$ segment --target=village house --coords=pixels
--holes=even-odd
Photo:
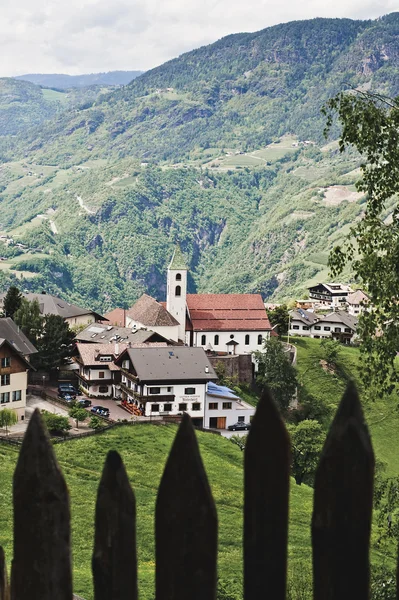
[[[218,379],[203,349],[183,346],[170,347],[127,348],[116,361],[116,365],[121,368],[121,379],[122,401],[134,404],[144,416],[177,416],[187,412],[192,418],[194,426],[202,427],[204,423],[206,392],[208,382]]]
[[[335,309],[342,309],[346,307],[347,298],[353,291],[349,286],[338,283],[319,283],[316,285],[308,288],[310,300],[315,302],[315,305],[319,305],[328,309],[334,310]]]
[[[22,293],[22,295],[26,300],[31,301],[37,300],[39,304],[40,313],[43,317],[50,314],[62,316],[69,325],[70,327],[74,327],[91,323],[105,319],[103,317],[94,311],[80,307],[76,305],[69,303],[55,296],[43,292],[41,293]],[[0,296],[0,308],[3,309],[4,299],[6,294],[2,293]]]
[[[27,385],[28,385],[28,373],[32,368],[29,361],[30,355],[37,352],[36,348],[32,345],[26,336],[20,331],[11,318],[0,318],[0,410],[4,408],[10,408],[14,410],[18,416],[18,420],[23,421],[25,417]]]
[[[92,344],[78,343],[76,346],[76,355],[74,359],[79,367],[77,375],[80,387],[85,394],[93,398],[111,398],[115,397],[115,387],[120,383],[121,379],[120,367],[114,363],[119,356],[126,348],[127,344]]]
[[[368,295],[360,289],[347,296],[347,310],[350,315],[355,316],[359,315],[362,312],[367,309],[370,302],[370,299]]]
[[[345,311],[335,311],[325,315],[321,315],[308,311],[298,309],[290,312],[290,323],[289,334],[293,335],[317,338],[332,338],[346,344],[352,343],[356,338],[357,318],[349,314]]]
[[[250,424],[252,418],[255,412],[255,408],[242,400],[228,387],[215,384],[214,382],[210,381],[207,386],[204,425],[205,428],[224,429],[239,422]]]

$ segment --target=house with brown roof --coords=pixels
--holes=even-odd
[[[133,329],[148,329],[160,335],[169,340],[179,341],[179,322],[163,305],[147,294],[143,294],[140,298],[126,313],[126,327]]]
[[[80,387],[84,393],[90,397],[103,398],[111,398],[115,396],[115,386],[119,384],[121,379],[120,368],[116,366],[115,361],[123,351],[127,348],[127,344],[92,344],[78,343],[76,346],[76,355],[74,358],[79,367],[78,378]]]
[[[370,303],[370,298],[363,290],[359,289],[347,296],[347,308],[349,315],[356,316],[360,314],[365,310],[367,310],[367,307]]]

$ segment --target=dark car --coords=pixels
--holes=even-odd
[[[90,400],[86,399],[80,399],[77,404],[82,407],[85,408],[91,407],[92,404]]]
[[[228,425],[228,430],[233,431],[238,431],[249,430],[251,425],[248,423],[242,422],[238,422],[234,424],[229,426]]]
[[[77,392],[75,388],[70,384],[59,384],[58,389],[59,394],[63,394],[65,393],[70,395],[76,398],[77,394]]]
[[[108,418],[109,416],[109,409],[102,406],[94,406],[91,408],[91,412],[102,416]]]

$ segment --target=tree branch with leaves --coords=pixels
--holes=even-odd
[[[359,319],[358,332],[361,339],[362,363],[362,377],[366,388],[376,390],[380,394],[393,392],[399,380],[399,374],[394,364],[399,345],[399,207],[397,197],[399,190],[399,97],[392,99],[379,94],[351,90],[341,93],[327,103],[323,110],[326,117],[326,135],[337,117],[343,127],[338,145],[342,153],[349,147],[355,148],[362,157],[361,171],[362,177],[355,187],[366,195],[366,208],[363,217],[351,227],[350,235],[344,243],[334,248],[330,255],[329,264],[333,276],[339,276],[347,264],[351,265],[355,279],[363,285],[370,298],[371,310],[364,310]]]

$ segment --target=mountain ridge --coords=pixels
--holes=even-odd
[[[144,71],[136,70],[129,71],[118,70],[106,72],[90,73],[76,75],[71,75],[59,73],[35,73],[16,76],[13,79],[28,81],[34,84],[50,88],[67,89],[74,87],[86,87],[94,85],[125,85],[129,83],[136,77],[142,74]]]
[[[0,169],[1,232],[26,245],[27,251],[17,250],[11,245],[1,249],[5,260],[0,265],[0,286],[20,274],[27,289],[47,287],[50,291],[101,310],[128,305],[145,290],[162,301],[165,288],[165,270],[176,240],[180,241],[190,266],[191,290],[222,292],[260,291],[265,298],[284,299],[303,292],[315,279],[328,277],[327,252],[349,232],[351,222],[361,217],[365,201],[355,190],[361,159],[352,151],[341,156],[334,141],[340,131],[335,127],[331,141],[323,140],[324,117],[319,113],[323,102],[345,86],[399,94],[399,12],[376,20],[360,21],[329,19],[292,22],[251,34],[236,34],[188,53],[138,77],[129,85],[94,97],[15,138],[0,141],[0,154],[5,158]]]

